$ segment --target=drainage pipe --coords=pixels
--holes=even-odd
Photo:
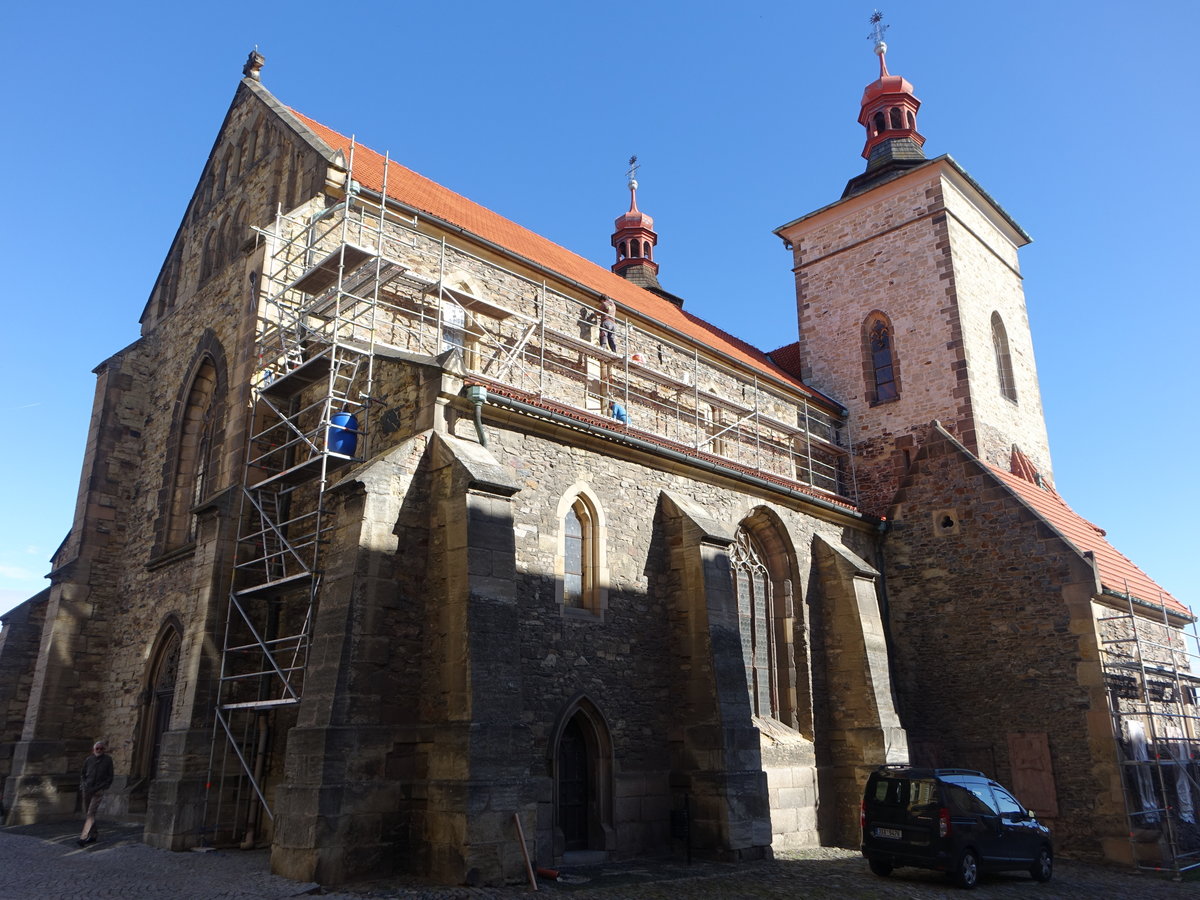
[[[474,422],[481,446],[487,447],[487,440],[482,421],[482,407],[487,402],[488,396],[487,389],[481,385],[470,385],[466,391],[467,397],[474,406]]]

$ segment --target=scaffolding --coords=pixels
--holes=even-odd
[[[1194,618],[1189,631],[1170,625],[1165,604],[1160,601],[1161,621],[1151,617],[1150,607],[1139,614],[1135,605],[1142,605],[1126,592],[1126,609],[1097,618],[1102,664],[1120,773],[1133,864],[1140,870],[1172,873],[1178,880],[1184,872],[1200,867],[1200,828],[1197,823],[1197,807],[1200,803],[1200,651]]]
[[[814,403],[804,392],[660,324],[618,315],[609,349],[601,348],[601,296],[569,281],[555,288],[532,267],[508,266],[463,244],[449,245],[442,227],[388,197],[386,157],[381,192],[367,191],[353,180],[355,149],[352,145],[342,196],[277,213],[273,226],[257,231],[267,245],[255,329],[255,361],[235,560],[223,641],[204,826],[214,840],[254,843],[261,813],[273,819],[268,787],[275,736],[293,725],[302,696],[311,632],[322,581],[322,553],[333,525],[326,493],[339,469],[370,457],[372,434],[395,430],[375,397],[381,357],[426,360],[457,354],[468,381],[578,420],[581,425],[621,433],[820,496],[853,502],[857,488],[844,416]],[[624,419],[614,417],[614,403],[623,406]]]

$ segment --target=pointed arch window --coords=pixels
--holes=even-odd
[[[178,444],[173,485],[170,503],[167,542],[169,548],[180,547],[194,540],[196,535],[196,517],[192,509],[211,492],[214,457],[213,449],[215,420],[217,369],[211,358],[206,358],[197,371],[188,395],[177,437]]]
[[[869,399],[872,404],[894,401],[900,397],[899,365],[895,350],[892,323],[883,313],[876,312],[869,315],[864,324],[864,347],[865,355],[864,366]]]
[[[563,602],[565,606],[576,608],[587,608],[587,600],[593,591],[594,571],[591,549],[593,527],[592,518],[586,504],[577,499],[567,511],[563,521],[564,550],[563,563]]]
[[[559,574],[559,601],[565,613],[600,615],[607,604],[604,534],[604,529],[597,502],[582,491],[578,491],[566,497],[559,507],[559,528],[560,534],[557,570]]]
[[[992,338],[1001,395],[1015,403],[1017,399],[1017,393],[1006,331],[1002,320],[998,312],[993,312],[991,319]]]
[[[747,686],[754,715],[779,717],[779,695],[776,672],[776,652],[773,631],[774,607],[770,574],[764,560],[764,555],[746,530],[739,527],[731,553],[730,561],[737,597],[741,639],[746,667]]]
[[[219,251],[220,238],[215,229],[210,229],[205,238],[202,250],[199,278],[201,283],[210,278],[216,267],[216,257]]]

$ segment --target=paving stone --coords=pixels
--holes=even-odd
[[[175,853],[146,846],[138,841],[139,828],[107,828],[98,844],[79,849],[71,822],[0,829],[0,899],[119,900],[267,900],[318,895],[329,900],[502,900],[531,894],[528,884],[491,888],[441,887],[410,879],[390,879],[325,891],[315,884],[295,882],[269,873],[267,850]],[[854,898],[961,898],[965,895],[938,873],[901,868],[887,879],[872,875],[858,852],[832,848],[815,848],[782,853],[775,861],[729,864],[675,860],[640,860],[560,869],[560,880],[540,879],[539,893],[551,896],[621,900],[783,898],[814,900],[850,900]],[[1054,880],[1036,885],[1025,873],[986,874],[970,896],[975,900],[1067,898],[1134,897],[1144,900],[1196,897],[1200,879],[1179,882],[1122,868],[1057,860]]]

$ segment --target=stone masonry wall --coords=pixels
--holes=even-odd
[[[731,485],[697,480],[694,472],[650,467],[640,461],[612,456],[586,442],[568,446],[535,434],[488,428],[489,448],[500,462],[515,469],[523,489],[514,499],[523,663],[522,688],[530,740],[527,762],[531,772],[548,773],[551,730],[565,704],[583,693],[603,712],[610,727],[617,761],[614,772],[616,852],[625,855],[667,846],[668,810],[681,804],[672,794],[669,772],[672,712],[670,657],[671,627],[659,556],[663,551],[655,513],[663,491],[692,499],[709,517],[732,528],[761,506],[780,517],[802,579],[810,579],[812,538],[820,532],[833,542],[847,541],[863,556],[873,555],[871,535],[811,515],[802,506],[789,506]],[[554,515],[561,499],[584,486],[597,499],[608,541],[608,606],[601,616],[567,616],[556,601],[554,573],[560,524]],[[796,636],[796,647],[812,646],[809,636]],[[467,439],[473,433],[463,421],[458,434]],[[809,660],[797,660],[796,667],[808,668]],[[539,854],[546,835],[539,830]]]
[[[812,223],[803,223],[792,237],[794,249],[801,358],[805,381],[843,403],[850,410],[860,495],[866,508],[877,513],[886,506],[904,464],[897,448],[906,437],[911,441],[930,420],[939,419],[953,431],[969,416],[969,396],[962,381],[961,354],[951,343],[957,328],[957,309],[945,283],[951,275],[949,247],[935,218],[942,214],[942,198],[937,170],[927,169],[851,200]],[[864,322],[872,311],[884,312],[892,324],[892,345],[899,395],[894,401],[873,402],[865,368]]]
[[[21,737],[37,653],[49,598],[48,589],[11,610],[5,615],[0,636],[0,799],[3,795],[4,781],[11,769],[13,746]]]
[[[1015,246],[947,179],[941,184],[954,263],[954,277],[966,363],[970,373],[971,399],[979,455],[996,466],[1008,468],[1012,444],[1016,442],[1046,479],[1052,479],[1051,463],[1029,322]],[[991,316],[998,311],[1005,327],[1017,397],[1015,402],[1002,395],[993,344]]]
[[[81,650],[105,661],[85,678],[86,717],[59,696],[78,678],[48,674],[26,725],[25,742],[70,741],[64,753],[27,752],[21,773],[32,780],[56,772],[71,782],[92,738],[108,738],[118,778],[107,802],[108,814],[127,812],[134,803],[130,790],[145,792],[133,768],[153,642],[169,617],[182,624],[184,635],[171,728],[210,727],[208,702],[219,596],[228,586],[228,555],[219,545],[229,537],[220,527],[208,533],[212,546],[163,547],[165,504],[173,473],[178,408],[202,348],[214,350],[225,366],[218,405],[228,416],[216,428],[215,452],[207,483],[212,498],[240,480],[242,412],[247,380],[251,270],[259,267],[248,225],[266,223],[267,212],[282,198],[280,178],[298,195],[325,173],[311,153],[297,159],[294,145],[249,88],[238,91],[221,138],[201,178],[143,318],[143,337],[106,364],[89,442],[84,489],[91,500],[77,511],[77,520],[54,577],[63,598],[53,601],[47,628],[68,614],[82,630],[78,648],[63,656],[53,651],[38,663],[41,668],[68,667],[83,675]],[[257,128],[254,150],[232,164],[233,151]],[[190,747],[189,766],[208,764]],[[220,507],[219,519],[228,524],[228,508]]]
[[[1111,771],[1112,747],[1089,599],[1096,589],[1095,575],[1081,557],[944,432],[932,432],[898,494],[884,548],[889,568],[888,605],[901,714],[918,763],[973,767],[1010,784],[1014,781],[1009,737],[1021,733],[1042,733],[1048,738],[1058,815],[1051,818],[1058,844],[1070,853],[1098,853],[1100,838],[1119,825]]]
[[[883,512],[929,422],[937,420],[973,451],[983,447],[985,457],[1006,466],[1011,445],[1016,442],[1048,473],[1049,455],[1014,244],[944,173],[942,164],[932,164],[842,203],[782,232],[793,243],[802,370],[808,383],[842,402],[850,410],[861,503],[867,511]],[[863,325],[869,314],[880,311],[890,319],[898,398],[876,402]],[[991,314],[998,309],[1007,331],[1019,399],[1016,404],[1000,395],[991,335]]]

